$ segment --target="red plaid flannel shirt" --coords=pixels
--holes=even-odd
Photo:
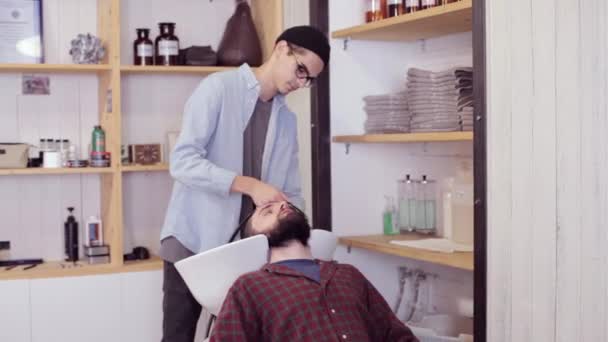
[[[321,283],[317,283],[285,266],[268,264],[261,270],[243,275],[235,281],[224,302],[211,335],[211,341],[278,341],[282,342],[307,341],[313,342],[330,341],[419,341],[411,332],[394,314],[384,299],[368,280],[354,267],[350,265],[318,261],[320,265]]]

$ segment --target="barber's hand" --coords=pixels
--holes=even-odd
[[[286,195],[273,186],[270,185],[261,181],[256,181],[258,182],[254,183],[248,195],[251,197],[256,206],[261,206],[269,202],[286,201],[288,200]]]
[[[242,176],[236,176],[231,186],[231,192],[238,192],[247,195],[251,197],[256,206],[260,206],[270,202],[281,201],[286,201],[288,200],[286,195],[276,188],[255,178],[246,176]]]

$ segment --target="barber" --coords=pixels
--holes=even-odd
[[[271,202],[287,200],[303,208],[299,171],[296,116],[286,106],[284,96],[302,87],[309,87],[329,62],[330,47],[327,39],[323,33],[309,26],[297,26],[284,31],[276,40],[274,49],[263,65],[253,71],[246,63],[236,70],[211,74],[200,83],[185,105],[181,132],[171,156],[170,169],[174,184],[161,235],[160,257],[164,260],[163,275],[163,342],[194,342],[197,323],[201,313],[201,306],[195,300],[175,268],[174,263],[189,256],[219,246],[228,240],[234,228],[258,206]],[[213,281],[213,275],[209,275],[209,281]]]

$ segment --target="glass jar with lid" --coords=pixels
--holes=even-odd
[[[179,44],[179,40],[175,33],[175,23],[167,22],[159,23],[160,33],[155,40],[156,50],[156,54],[155,65],[178,65]]]
[[[149,39],[149,35],[150,29],[146,28],[137,28],[136,31],[137,35],[137,39],[133,42],[134,65],[153,65],[154,53],[154,46],[152,40]]]

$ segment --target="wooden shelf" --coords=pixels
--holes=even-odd
[[[28,270],[23,270],[24,266],[19,266],[7,271],[5,267],[0,267],[0,280],[29,279],[82,276],[115,273],[150,271],[162,269],[162,261],[159,257],[153,256],[149,260],[129,261],[122,265],[116,266],[109,264],[90,265],[82,261],[77,262],[75,266],[72,262],[58,261],[54,261],[46,262]]]
[[[461,141],[473,141],[473,132],[442,132],[434,133],[415,133],[393,134],[378,134],[356,135],[351,135],[333,136],[333,142],[342,143],[405,143],[428,142],[438,142]]]
[[[198,66],[146,66],[126,65],[122,65],[121,68],[121,72],[126,74],[145,73],[161,73],[184,74],[199,74],[203,75],[211,73],[235,69],[236,67],[208,66],[196,67]]]
[[[425,250],[402,246],[390,243],[391,240],[419,240],[429,237],[416,234],[401,234],[392,236],[382,235],[339,237],[339,243],[348,247],[355,247],[373,251],[427,262],[472,271],[474,268],[474,260],[472,252],[462,252],[448,253],[434,252]]]
[[[411,41],[436,37],[455,33],[472,31],[472,0],[463,0],[458,2],[436,7],[433,8],[365,24],[332,32],[332,38],[346,38],[362,40],[405,41]]]
[[[104,64],[12,64],[0,63],[0,72],[30,72],[53,73],[91,73],[111,70],[110,65]]]
[[[84,168],[35,168],[13,169],[0,169],[0,176],[15,175],[52,175],[75,174],[99,174],[112,173],[114,169],[107,167],[109,168],[99,168],[88,167]]]
[[[169,165],[167,164],[156,164],[154,165],[125,165],[121,166],[121,171],[124,172],[143,172],[164,171],[168,171],[169,169]]]

